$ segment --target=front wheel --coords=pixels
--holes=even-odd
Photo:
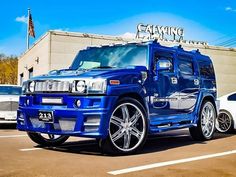
[[[228,111],[224,110],[220,110],[220,112],[217,118],[216,123],[216,127],[217,131],[221,132],[222,133],[228,133],[232,131],[233,129],[233,119],[231,115]]]
[[[69,137],[70,136],[58,135],[48,134],[44,134],[32,132],[27,132],[28,135],[31,140],[40,145],[45,146],[57,146],[63,144]]]
[[[122,98],[117,104],[111,116],[109,123],[109,136],[105,139],[100,141],[100,145],[102,149],[105,153],[114,154],[131,154],[135,152],[142,147],[145,142],[147,135],[147,115],[145,110],[143,106],[136,100],[132,98]]]
[[[199,115],[199,119],[198,122],[197,127],[192,127],[189,129],[191,135],[194,140],[208,140],[212,139],[213,136],[215,131],[216,113],[216,110],[214,105],[209,101],[204,101],[201,107]]]

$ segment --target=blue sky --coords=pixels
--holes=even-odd
[[[0,31],[0,53],[4,53],[8,55],[19,55],[26,50],[26,27],[25,18],[27,14],[27,7],[31,8],[36,34],[36,39],[31,39],[31,44],[48,30],[58,30],[75,31],[89,33],[116,35],[131,34],[136,32],[136,25],[141,22],[161,25],[176,26],[183,27],[185,31],[185,39],[206,41],[213,45],[221,44],[232,44],[226,42],[233,42],[232,47],[236,46],[236,0],[224,0],[220,1],[208,0],[183,0],[175,1],[171,0],[167,1],[163,0],[150,0],[146,1],[142,0],[123,0],[115,1],[101,0],[97,1],[61,0],[42,0],[38,1],[30,0],[10,0],[1,2],[0,21],[1,26]]]

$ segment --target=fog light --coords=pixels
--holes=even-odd
[[[20,120],[24,121],[24,117],[23,113],[20,112],[18,118]]]
[[[79,100],[76,101],[76,106],[79,107],[81,106],[81,101]]]
[[[26,105],[29,106],[30,102],[28,98],[26,101]]]

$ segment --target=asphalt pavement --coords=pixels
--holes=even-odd
[[[0,177],[11,177],[15,176],[24,177],[90,177],[97,176],[146,177],[225,177],[236,176],[236,133],[228,134],[221,134],[217,133],[212,141],[201,142],[192,140],[187,129],[163,133],[150,137],[143,148],[138,154],[126,156],[111,156],[102,154],[95,139],[89,139],[72,137],[64,144],[58,147],[41,147],[32,142],[27,136],[25,132],[16,131],[15,125],[5,125],[0,127]]]

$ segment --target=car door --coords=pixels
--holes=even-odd
[[[175,58],[174,54],[169,52],[170,51],[155,50],[154,53],[153,57],[154,65],[154,69],[152,70],[155,70],[156,63],[160,60],[168,60],[172,63],[170,68],[171,69],[158,71],[158,73],[155,73],[156,77],[152,82],[150,86],[151,88],[151,94],[150,111],[151,115],[155,116],[164,115],[170,115],[177,114],[178,110],[178,89],[179,91],[178,85],[177,74],[175,68]]]
[[[200,84],[198,68],[197,64],[194,60],[193,56],[188,54],[178,54],[178,62],[177,60],[178,66],[178,76],[179,88],[178,86],[179,92],[179,111],[183,113],[187,113],[192,112],[195,107],[199,93]]]

